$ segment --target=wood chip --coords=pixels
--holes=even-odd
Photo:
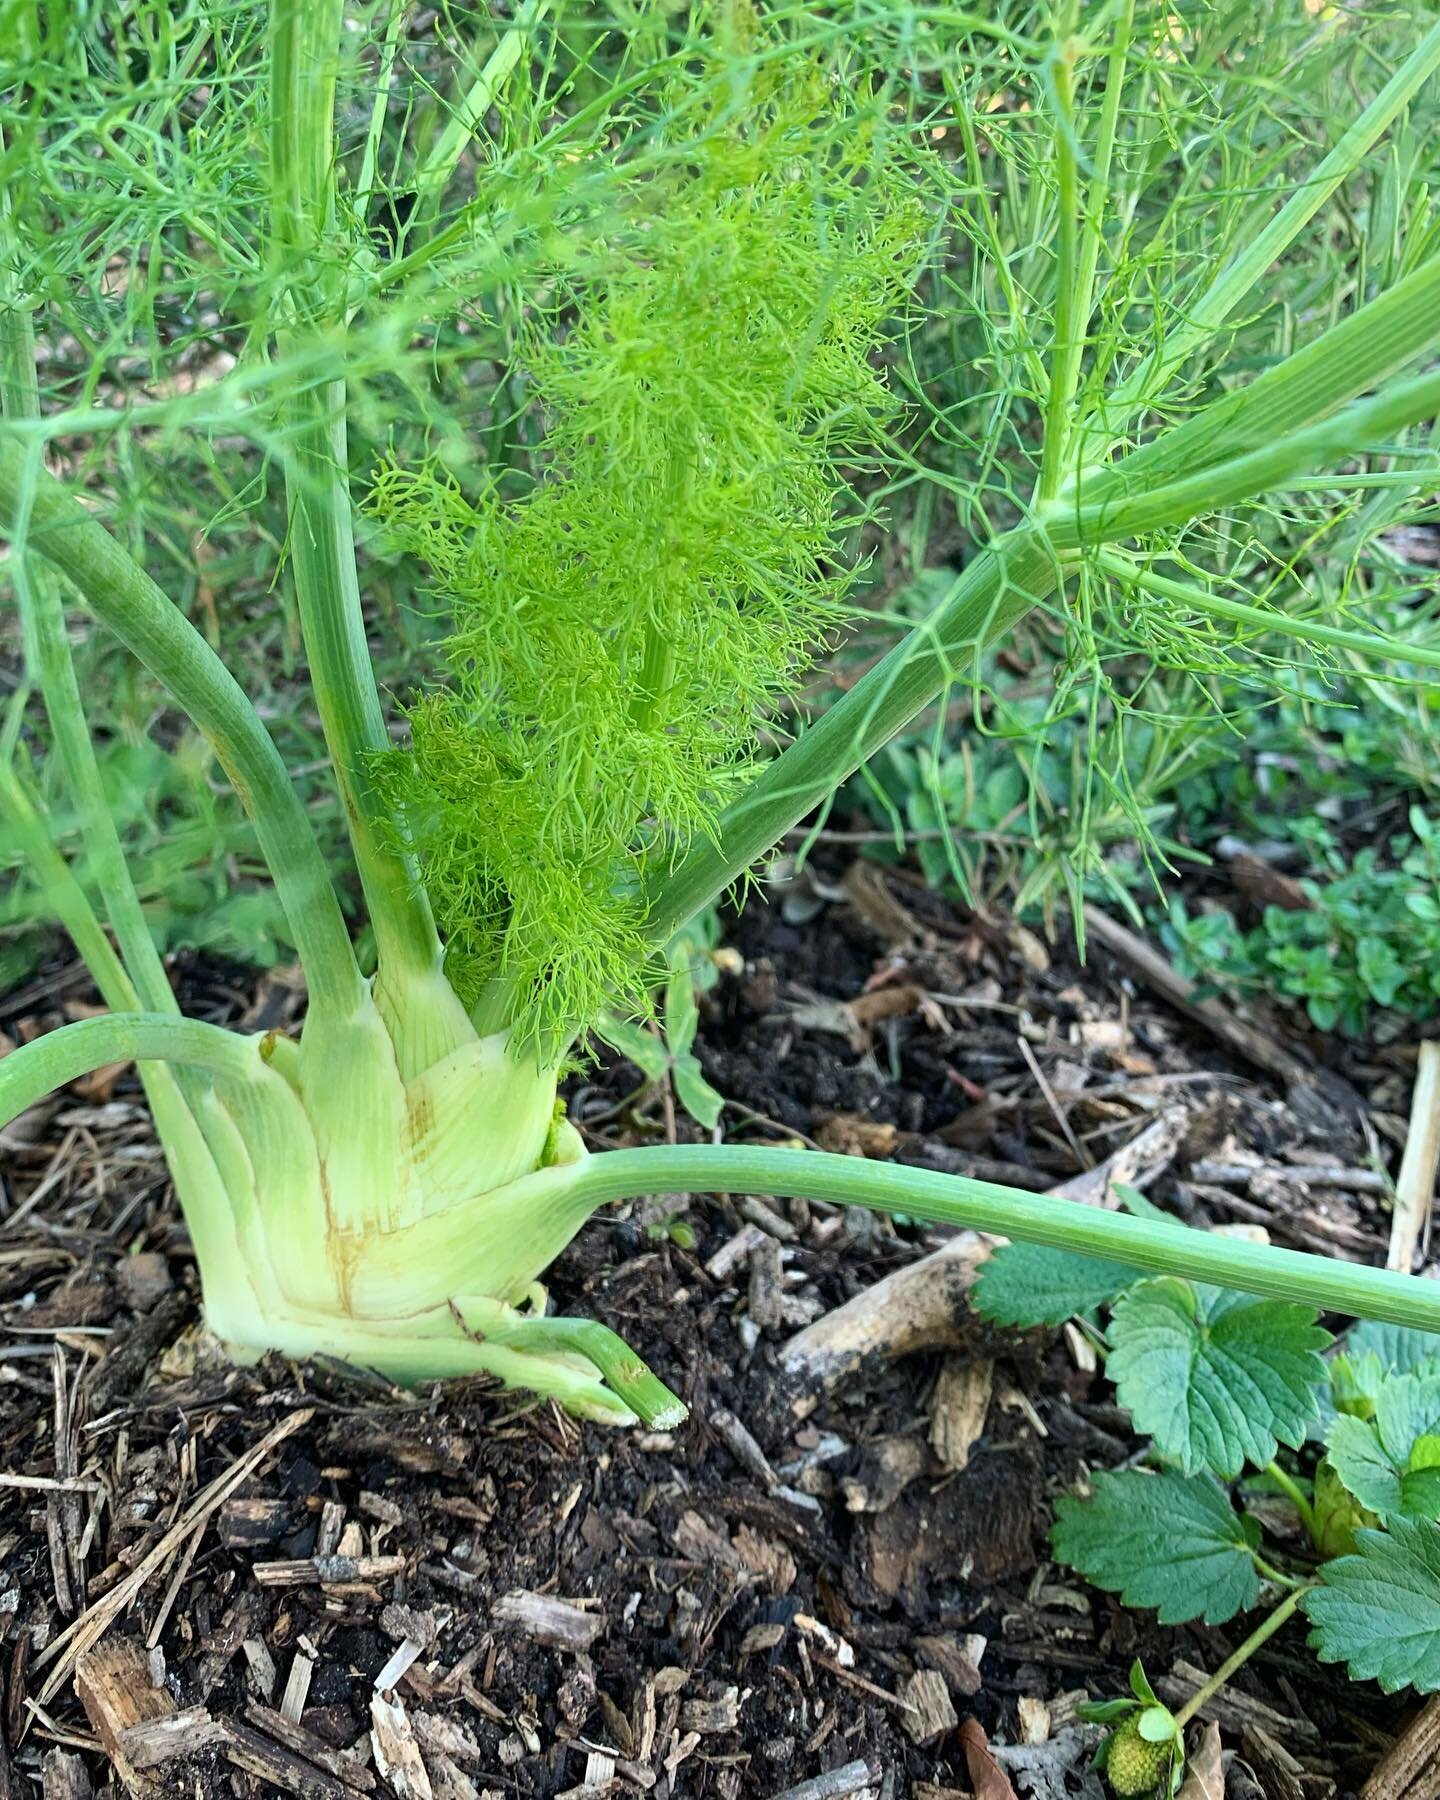
[[[1431,1698],[1410,1721],[1392,1747],[1375,1767],[1361,1791],[1362,1800],[1431,1800],[1440,1793],[1440,1695]]]
[[[719,1408],[710,1414],[710,1423],[737,1462],[765,1486],[772,1489],[778,1485],[778,1478],[757,1441],[742,1421],[727,1409]]]
[[[705,1265],[706,1272],[716,1281],[724,1283],[741,1267],[745,1264],[756,1249],[766,1241],[767,1234],[757,1225],[747,1224],[716,1251]]]
[[[298,1724],[304,1712],[317,1659],[302,1647],[296,1653],[292,1661],[279,1709],[280,1717],[293,1724]]]
[[[1201,1707],[1199,1717],[1215,1719],[1222,1727],[1239,1730],[1246,1724],[1259,1724],[1282,1742],[1317,1742],[1320,1735],[1315,1723],[1296,1709],[1283,1713],[1239,1690],[1226,1688],[1215,1695]],[[1182,1659],[1177,1661],[1169,1675],[1160,1678],[1155,1684],[1162,1698],[1173,1706],[1184,1705],[1209,1679],[1201,1668]]]
[[[778,1597],[789,1592],[797,1578],[798,1570],[794,1557],[784,1544],[761,1536],[747,1524],[742,1524],[735,1533],[733,1546],[744,1567],[760,1577],[772,1595]]]
[[[763,1234],[784,1243],[792,1242],[800,1235],[795,1225],[777,1213],[756,1196],[739,1196],[736,1201],[736,1209],[742,1217]]]
[[[782,1348],[779,1361],[787,1374],[805,1391],[827,1390],[852,1374],[867,1358],[887,1360],[927,1349],[959,1347],[965,1340],[968,1322],[967,1298],[981,1263],[996,1240],[971,1232],[960,1232],[940,1249],[893,1273],[792,1337]]]
[[[246,1659],[251,1683],[261,1700],[268,1704],[274,1695],[277,1678],[275,1664],[267,1645],[260,1638],[246,1638],[241,1645]]]
[[[967,1467],[974,1446],[983,1433],[993,1388],[993,1363],[987,1359],[967,1360],[952,1356],[945,1359],[937,1382],[931,1409],[930,1444],[937,1458],[946,1469],[957,1472]]]
[[[291,1587],[313,1585],[348,1587],[390,1579],[401,1573],[406,1563],[403,1556],[347,1556],[336,1554],[253,1564],[252,1572],[257,1582],[266,1587]]]
[[[223,1722],[212,1718],[207,1708],[199,1706],[165,1716],[159,1716],[127,1726],[120,1734],[121,1749],[126,1762],[135,1769],[144,1770],[156,1767],[178,1757],[194,1754],[223,1739],[226,1727]]]
[[[1197,984],[1180,975],[1154,947],[1093,905],[1084,906],[1086,938],[1101,944],[1165,1001],[1204,1026],[1218,1040],[1255,1065],[1290,1085],[1314,1084],[1318,1077],[1314,1064],[1289,1045],[1282,1046],[1274,1037],[1243,1017],[1237,1008],[1212,998],[1197,998]],[[1328,1080],[1339,1091],[1345,1085],[1332,1076]]]
[[[287,1535],[292,1525],[292,1509],[287,1501],[270,1498],[236,1497],[226,1502],[219,1510],[217,1517],[217,1533],[222,1543],[228,1547],[244,1549],[268,1545]]]
[[[738,1729],[740,1713],[740,1694],[737,1686],[726,1686],[717,1694],[709,1698],[692,1698],[683,1702],[680,1711],[680,1726],[683,1732],[693,1732],[702,1736],[726,1733]]]
[[[917,1637],[914,1643],[915,1654],[923,1665],[937,1670],[944,1678],[951,1692],[968,1698],[979,1692],[984,1682],[980,1665],[988,1643],[986,1636],[972,1634],[959,1641],[952,1637],[928,1636]]]
[[[403,1704],[393,1696],[375,1692],[371,1696],[372,1741],[378,1771],[401,1800],[433,1800],[433,1793],[427,1769]]]
[[[236,1767],[281,1791],[297,1796],[299,1800],[353,1800],[354,1790],[294,1752],[262,1733],[230,1720],[226,1725],[221,1747],[225,1758]]]
[[[762,1240],[753,1250],[749,1259],[748,1313],[754,1324],[761,1329],[774,1329],[783,1325],[785,1319],[782,1250],[778,1241],[762,1234]]]
[[[883,1775],[878,1765],[862,1760],[856,1760],[801,1782],[774,1796],[772,1800],[844,1800],[880,1783]]]
[[[901,1687],[899,1697],[909,1708],[902,1719],[903,1728],[915,1744],[922,1745],[929,1743],[956,1727],[958,1721],[944,1677],[937,1671],[929,1669],[916,1670]]]
[[[261,1734],[274,1740],[282,1747],[340,1780],[347,1786],[361,1793],[374,1792],[377,1778],[351,1753],[337,1750],[303,1726],[266,1706],[251,1701],[246,1710],[247,1719]]]
[[[115,1618],[123,1614],[151,1577],[162,1568],[202,1521],[210,1518],[243,1482],[284,1440],[311,1420],[313,1409],[302,1409],[289,1415],[257,1442],[226,1473],[202,1491],[129,1575],[89,1608],[47,1647],[37,1660],[39,1665],[54,1663],[40,1696],[42,1703],[54,1696],[79,1658],[97,1644]]]
[[[719,1567],[740,1574],[748,1574],[746,1564],[727,1536],[692,1509],[687,1509],[678,1519],[670,1535],[672,1546],[685,1560],[707,1566]]]
[[[928,1465],[928,1452],[923,1442],[913,1435],[888,1435],[874,1440],[863,1449],[860,1467],[855,1474],[842,1478],[839,1485],[847,1510],[853,1513],[877,1514],[888,1510],[910,1484],[924,1472]]]
[[[1051,1717],[1049,1709],[1044,1702],[1033,1696],[1020,1695],[1016,1703],[1022,1744],[1031,1746],[1045,1744],[1051,1735]]]
[[[777,1622],[755,1624],[748,1628],[740,1647],[741,1660],[753,1655],[766,1653],[775,1648],[785,1639],[787,1628],[785,1624]]]
[[[129,1761],[124,1744],[125,1732],[132,1726],[173,1717],[179,1709],[170,1693],[153,1682],[148,1657],[143,1647],[133,1639],[118,1639],[87,1652],[78,1659],[75,1672],[75,1689],[91,1725],[111,1759],[121,1782],[130,1792],[149,1793],[154,1785]]]
[[[44,1800],[93,1800],[93,1788],[83,1762],[79,1756],[57,1749],[46,1751],[42,1764],[42,1783]]]
[[[1258,1780],[1267,1800],[1304,1800],[1305,1789],[1301,1782],[1306,1770],[1272,1735],[1259,1726],[1247,1725],[1241,1732],[1241,1756]],[[1210,1796],[1192,1790],[1186,1800],[1210,1800]],[[1205,1727],[1206,1733],[1215,1733],[1218,1741],[1219,1727],[1212,1721]],[[1223,1800],[1223,1785],[1216,1800]],[[1185,1785],[1189,1787],[1189,1773]]]
[[[551,1648],[573,1651],[587,1650],[606,1627],[607,1619],[604,1613],[588,1612],[566,1601],[524,1590],[515,1590],[501,1597],[494,1607],[492,1617],[496,1624],[519,1630],[536,1642]]]
[[[1421,1243],[1428,1243],[1437,1172],[1440,1168],[1440,1040],[1420,1043],[1405,1147],[1396,1183],[1387,1268],[1411,1273]]]

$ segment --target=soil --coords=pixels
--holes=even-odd
[[[953,1303],[932,1349],[866,1359],[840,1382],[799,1375],[783,1349],[808,1324],[939,1246],[948,1235],[827,1208],[716,1196],[651,1205],[589,1227],[553,1272],[555,1308],[602,1317],[637,1347],[692,1408],[688,1424],[668,1435],[587,1427],[476,1382],[407,1395],[333,1366],[226,1367],[200,1333],[193,1266],[131,1070],[110,1070],[29,1114],[0,1141],[0,1654],[0,1797],[114,1790],[157,1794],[819,1796],[1005,1794],[970,1718],[997,1744],[1036,1746],[1015,1786],[1041,1800],[1098,1793],[1076,1704],[1122,1693],[1137,1655],[1166,1694],[1184,1694],[1187,1668],[1213,1670],[1242,1635],[1234,1629],[1158,1629],[1047,1561],[1053,1497],[1138,1450],[1077,1334],[989,1332]],[[724,970],[704,1000],[699,1052],[733,1140],[790,1138],[1048,1189],[1077,1178],[1163,1120],[1162,1146],[1137,1178],[1157,1203],[1193,1223],[1265,1228],[1275,1241],[1383,1263],[1391,1224],[1380,1192],[1350,1175],[1399,1158],[1416,1047],[1304,1043],[1292,1021],[1256,1020],[1315,1074],[1282,1089],[1158,999],[1098,947],[1087,965],[1008,922],[950,907],[894,870],[822,863],[726,925]],[[1217,1708],[1233,1792],[1321,1797],[1358,1788],[1414,1709],[1317,1666],[1293,1626],[1271,1641]],[[700,1132],[629,1064],[602,1059],[571,1082],[571,1115],[597,1147]],[[292,980],[203,965],[177,971],[192,1013],[283,1027],[304,1004]],[[20,1039],[85,1008],[84,974],[60,966],[0,1008],[0,1028]],[[969,1454],[944,1435],[957,1394],[970,1397]]]

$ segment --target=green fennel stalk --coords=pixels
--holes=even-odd
[[[1440,408],[1440,257],[1424,258],[1250,380],[1227,371],[1220,330],[1420,90],[1440,51],[1429,33],[1286,205],[1227,262],[1183,334],[1106,392],[1089,379],[1087,352],[1107,317],[1105,217],[1131,160],[1124,90],[1156,21],[1138,5],[1111,17],[1092,146],[1079,8],[1063,13],[1052,75],[1058,300],[1036,416],[1043,430],[1034,499],[988,531],[938,608],[769,761],[760,735],[847,613],[847,478],[855,465],[887,466],[898,415],[879,363],[939,231],[934,160],[897,116],[900,87],[824,59],[857,51],[820,8],[786,27],[733,0],[716,34],[640,70],[622,63],[608,95],[552,111],[516,75],[553,9],[529,4],[412,144],[391,112],[403,54],[394,15],[374,43],[378,81],[362,131],[336,129],[350,46],[339,0],[273,0],[263,41],[234,21],[179,63],[199,84],[209,56],[230,58],[231,84],[204,83],[215,142],[268,147],[246,204],[211,221],[106,129],[126,205],[139,187],[202,247],[190,280],[236,307],[249,363],[177,416],[206,431],[234,413],[284,468],[287,561],[315,699],[377,948],[376,975],[362,978],[333,882],[279,750],[225,665],[136,559],[43,464],[48,440],[102,408],[39,417],[27,309],[40,292],[47,90],[38,55],[14,106],[25,160],[8,256],[0,507],[39,689],[85,823],[112,949],[89,899],[50,855],[36,857],[48,892],[114,1010],[26,1045],[0,1064],[0,1118],[104,1061],[139,1058],[148,1087],[199,1254],[211,1324],[237,1355],[330,1353],[408,1380],[484,1371],[596,1417],[674,1422],[684,1407],[604,1326],[545,1316],[544,1271],[598,1206],[648,1193],[741,1189],[878,1207],[1436,1330],[1440,1296],[1425,1282],[912,1169],[794,1150],[679,1145],[590,1156],[555,1104],[559,1071],[602,1005],[641,1006],[670,940],[1029,612],[1066,608],[1079,580],[1377,657],[1407,656],[1392,638],[1211,597],[1152,569],[1196,523],[1397,441]],[[270,866],[309,987],[301,1038],[245,1037],[176,1016],[97,801],[58,596],[43,563],[146,665],[214,746]],[[383,555],[407,554],[451,619],[441,683],[409,700],[410,745],[395,745],[372,664],[348,441],[396,368],[389,437],[363,499]],[[431,415],[422,447],[405,409],[428,406],[413,343],[422,321],[438,367],[442,341],[501,356],[544,421],[527,469],[475,467],[459,420]],[[1166,381],[1208,351],[1214,390],[1175,407],[1189,417],[1102,458],[1142,416],[1168,417]],[[19,778],[6,775],[0,806],[31,837],[44,824]],[[72,19],[62,69],[109,55]],[[391,258],[372,219],[392,159]],[[986,56],[1050,54],[997,27]],[[487,111],[516,82],[500,143],[485,145]],[[507,313],[502,289],[524,272],[525,311]]]

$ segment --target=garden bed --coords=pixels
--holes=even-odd
[[[989,1736],[1021,1795],[1098,1793],[1077,1702],[1121,1694],[1136,1655],[1166,1698],[1182,1699],[1243,1634],[1237,1629],[1160,1629],[1046,1560],[1053,1497],[1139,1448],[1076,1332],[997,1333],[967,1314],[963,1289],[982,1247],[932,1232],[832,1209],[735,1196],[655,1203],[593,1224],[552,1272],[557,1304],[613,1324],[689,1402],[690,1422],[669,1434],[598,1430],[472,1383],[407,1396],[334,1367],[228,1368],[200,1335],[193,1266],[132,1074],[117,1069],[25,1117],[7,1135],[0,1271],[0,1468],[37,1482],[0,1488],[0,1618],[6,1679],[0,1794],[78,1793],[108,1780],[150,1793],[820,1795],[1006,1793],[969,1718]],[[1415,1065],[1414,1042],[1315,1044],[1272,1019],[1251,1020],[1265,1072],[1095,940],[1088,967],[1010,923],[953,910],[898,871],[825,862],[727,927],[728,967],[708,996],[697,1047],[733,1140],[792,1138],[1104,1202],[1117,1177],[1193,1224],[1265,1229],[1276,1242],[1381,1264],[1392,1227],[1376,1159],[1396,1168]],[[1294,1624],[1263,1650],[1216,1705],[1235,1793],[1321,1797],[1360,1788],[1415,1711],[1315,1664]],[[630,1066],[610,1059],[572,1081],[571,1115],[596,1147],[699,1131]],[[299,1022],[304,999],[290,983],[207,966],[183,970],[191,1014],[280,1028]],[[76,1015],[92,998],[78,969],[55,968],[8,1003],[0,1027],[17,1039]],[[892,1276],[888,1307],[856,1300]]]

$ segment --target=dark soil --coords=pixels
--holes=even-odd
[[[1137,1654],[1158,1683],[1216,1666],[1241,1635],[1233,1629],[1156,1629],[1046,1560],[1053,1495],[1138,1450],[1074,1334],[995,1335],[956,1310],[941,1349],[865,1364],[833,1387],[786,1372],[778,1351],[799,1329],[944,1240],[860,1214],[710,1196],[593,1224],[553,1271],[556,1309],[598,1315],[624,1334],[691,1405],[691,1421],[671,1435],[603,1431],[472,1382],[409,1396],[332,1367],[224,1367],[205,1346],[187,1245],[130,1071],[112,1071],[23,1119],[0,1143],[0,1469],[43,1484],[0,1486],[0,1636],[6,1668],[0,1798],[110,1783],[145,1793],[774,1796],[851,1763],[869,1768],[805,1793],[944,1794],[977,1786],[953,1723],[918,1743],[916,1671],[937,1671],[956,1718],[974,1717],[994,1740],[1058,1743],[1036,1795],[1082,1792],[1085,1742],[1074,1729],[1076,1701],[1119,1694]],[[728,927],[733,965],[707,996],[700,1052],[732,1139],[793,1138],[1049,1189],[1110,1156],[1165,1114],[1172,1146],[1143,1176],[1153,1200],[1195,1223],[1264,1224],[1276,1241],[1382,1262],[1390,1224],[1376,1192],[1296,1179],[1297,1168],[1364,1168],[1375,1148],[1394,1162],[1414,1064],[1414,1044],[1348,1050],[1342,1065],[1282,1092],[1135,985],[1099,951],[1086,970],[1009,925],[954,912],[897,873],[867,865],[801,881]],[[1407,1712],[1317,1666],[1293,1628],[1268,1645],[1213,1715],[1270,1794],[1321,1796],[1359,1786]],[[697,1133],[672,1101],[612,1059],[574,1080],[571,1114],[596,1145]],[[142,1690],[129,1714],[77,1689],[56,1638],[167,1540],[174,1539],[97,1642]],[[183,972],[192,1012],[284,1025],[302,1001],[283,981],[197,967]],[[947,1467],[930,1444],[937,1389],[976,1361],[991,1364],[988,1410],[964,1468]],[[82,977],[60,968],[0,1010],[0,1027],[17,1038],[54,1025],[88,998]],[[177,1534],[170,1529],[234,1464],[301,1409],[309,1414],[216,1508]],[[179,1713],[186,1754],[122,1729],[147,1709]]]

